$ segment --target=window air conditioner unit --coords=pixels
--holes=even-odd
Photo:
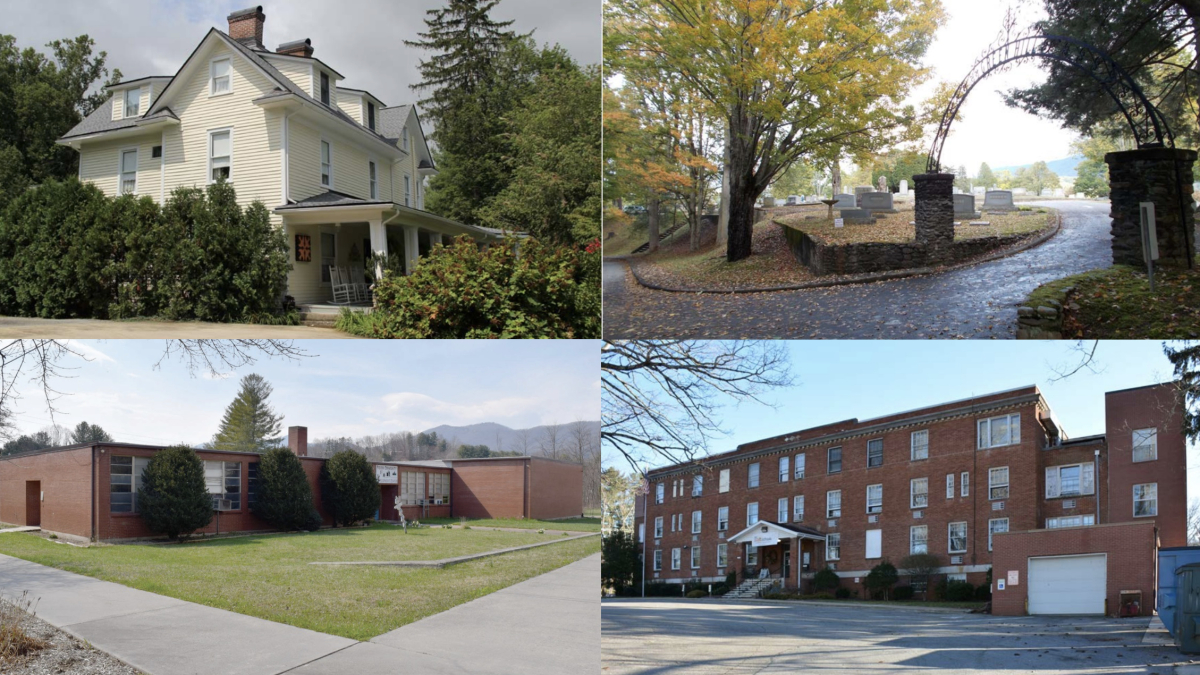
[[[912,513],[914,519],[922,519],[923,517],[923,510],[914,510]]]
[[[232,500],[215,497],[213,499],[213,510],[226,511],[232,510]]]
[[[836,528],[837,524],[837,520],[828,520],[826,525],[830,528]]]
[[[876,515],[869,515],[868,518],[868,522],[871,523],[877,523],[878,521],[878,516]]]
[[[963,555],[955,555],[951,557],[951,565],[961,565],[963,561]]]
[[[992,511],[1001,511],[1005,509],[1005,501],[997,501],[992,503]]]
[[[1062,505],[1064,509],[1071,509],[1076,508],[1077,503],[1075,499],[1068,500],[1064,500]]]

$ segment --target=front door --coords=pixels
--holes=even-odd
[[[26,481],[26,514],[25,525],[40,527],[40,512],[41,496],[40,481]]]
[[[790,578],[791,551],[786,549],[783,553],[783,573],[782,575],[785,582]]]

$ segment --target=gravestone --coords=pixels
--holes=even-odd
[[[900,180],[899,194],[907,195],[909,191],[908,186],[908,180]]]
[[[1027,188],[1015,188],[1011,190],[1011,194],[1016,195],[1027,195]]]
[[[790,206],[793,205],[798,205],[800,200],[799,196],[792,195],[787,198],[786,204]]]
[[[997,190],[986,191],[983,207],[983,210],[990,212],[1003,212],[1016,211],[1017,209],[1012,199],[1013,191]]]
[[[1060,198],[1064,196],[1064,190],[1060,188],[1061,189],[1055,189],[1053,193],[1054,198],[1055,197]]]
[[[976,186],[972,188],[972,193],[982,195],[986,192],[987,188],[983,186]]]
[[[858,208],[876,213],[896,213],[893,203],[893,195],[889,192],[868,192],[857,196],[857,204]]]
[[[833,195],[833,199],[838,200],[834,205],[835,208],[857,208],[857,199],[855,195],[847,194],[837,194]]]
[[[876,221],[872,211],[864,209],[840,209],[839,216],[845,223],[858,224],[872,224]]]
[[[974,219],[978,218],[982,215],[975,210],[975,196],[967,194],[953,194],[954,206],[954,218]]]
[[[887,185],[887,181],[886,177],[881,175],[877,181],[878,185],[878,192],[889,192]]]
[[[870,186],[856,186],[854,189],[854,194],[857,196],[866,193],[872,192],[875,190]]]
[[[762,200],[764,207],[775,207],[775,201],[772,196],[764,196]]]

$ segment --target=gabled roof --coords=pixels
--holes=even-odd
[[[157,80],[171,80],[172,76],[167,75],[165,76],[149,76],[127,80],[107,85],[102,89],[109,90],[123,88],[133,84]]]
[[[422,143],[423,154],[419,168],[436,170],[432,160],[432,155],[417,112],[415,106],[411,104],[382,108],[376,121],[381,133],[400,147],[402,131],[411,119],[415,119],[420,132],[419,136]]]
[[[813,528],[778,523],[770,521],[761,520],[726,539],[730,543],[746,543],[751,542],[755,534],[761,534],[776,539],[816,539],[824,541],[827,535]]]
[[[151,115],[112,120],[112,107],[106,104],[100,106],[64,135],[60,140],[68,139],[134,127],[163,119],[174,119],[178,122],[178,118],[168,106]]]
[[[307,208],[343,206],[374,206],[383,205],[390,206],[392,202],[377,200],[367,200],[358,198],[342,193],[334,191],[329,191],[311,197],[276,208],[277,211],[288,210],[301,210]]]

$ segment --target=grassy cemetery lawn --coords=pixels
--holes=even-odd
[[[192,602],[362,641],[599,552],[598,536],[491,557],[438,569],[361,566],[317,566],[309,562],[425,560],[445,558],[552,540],[558,535],[517,532],[432,528],[410,529],[407,535],[391,524],[364,528],[327,530],[315,533],[244,536],[178,545],[114,545],[75,547],[28,534],[14,533],[0,535],[0,553],[29,561]],[[3,589],[8,595],[20,589]]]
[[[563,530],[581,532],[600,532],[600,517],[585,517],[583,518],[570,518],[551,520],[541,520],[506,518],[502,519],[468,519],[465,523],[469,526],[532,529]],[[459,524],[461,520],[452,518],[428,518],[420,522],[428,524]]]
[[[824,216],[814,219],[805,219],[805,214],[796,214],[777,219],[781,222],[803,231],[813,237],[829,244],[870,243],[868,242],[906,243],[915,241],[914,211],[908,208],[895,214],[881,214],[881,218],[873,224],[847,224],[837,229],[831,220]],[[1038,208],[1031,210],[1002,214],[984,214],[975,222],[989,222],[989,226],[969,225],[967,219],[955,228],[955,239],[961,239],[1034,233],[1051,225],[1057,214],[1051,209]]]

